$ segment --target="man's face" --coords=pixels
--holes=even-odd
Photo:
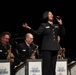
[[[31,44],[33,41],[33,36],[31,35],[26,38],[26,39],[29,44]]]
[[[28,38],[29,45],[30,44],[33,42],[33,37],[32,37]]]
[[[58,43],[60,43],[60,36],[58,36]]]
[[[10,38],[9,35],[4,35],[6,36],[1,37],[1,40],[2,44],[6,45],[9,41]]]

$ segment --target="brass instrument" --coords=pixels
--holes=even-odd
[[[59,50],[57,55],[57,59],[63,59],[65,56],[65,48],[60,48],[60,50]]]
[[[12,58],[11,55],[12,46],[9,44],[10,47],[7,53],[7,59],[12,61],[13,63],[14,61],[14,54]]]
[[[32,52],[30,57],[34,56],[36,53],[38,49],[38,45],[34,44],[35,46],[35,48]]]

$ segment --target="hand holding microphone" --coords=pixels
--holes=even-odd
[[[56,19],[61,26],[62,24],[62,18],[60,16],[56,16]]]
[[[61,17],[60,16],[56,16],[56,19],[61,19]]]

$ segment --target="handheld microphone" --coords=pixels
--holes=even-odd
[[[56,16],[57,19],[61,19],[61,17],[60,16]]]
[[[61,17],[59,16],[55,16],[52,18],[61,19]]]

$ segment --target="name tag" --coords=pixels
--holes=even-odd
[[[1,53],[3,51],[1,50],[0,50]]]
[[[55,26],[55,28],[59,28],[59,26]]]
[[[24,51],[26,51],[26,49],[21,50]]]
[[[46,28],[50,28],[50,26],[46,26]]]

